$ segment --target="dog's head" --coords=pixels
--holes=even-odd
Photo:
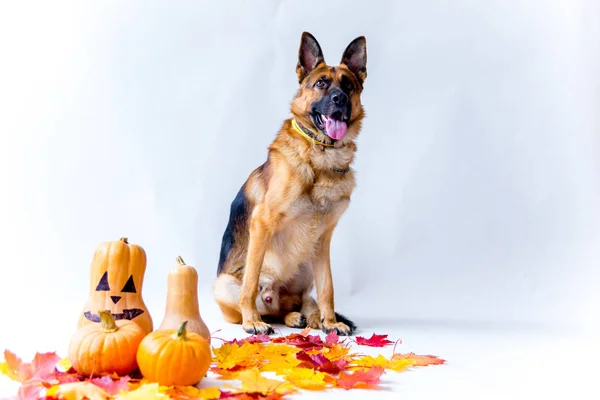
[[[296,70],[300,85],[299,89],[292,103],[291,110],[296,119],[316,132],[336,141],[342,141],[351,140],[358,134],[364,113],[361,101],[361,95],[367,74],[366,67],[367,57],[365,37],[361,36],[353,40],[346,48],[341,58],[340,66],[330,66],[326,64],[319,43],[309,32],[303,32],[301,39]]]

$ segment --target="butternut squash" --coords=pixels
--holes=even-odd
[[[200,315],[198,297],[198,274],[194,267],[186,264],[180,256],[176,257],[177,265],[171,269],[168,275],[166,308],[164,318],[157,330],[176,330],[180,328],[183,323],[187,321],[186,328],[188,331],[196,333],[202,337],[210,344],[210,331]]]
[[[118,240],[103,242],[95,249],[90,268],[89,297],[81,314],[78,321],[78,328],[88,325],[101,322],[101,316],[94,311],[99,310],[110,310],[115,320],[131,320],[139,325],[147,334],[153,331],[153,321],[142,297],[142,289],[147,261],[145,250],[140,245],[129,243],[128,239],[123,237]]]

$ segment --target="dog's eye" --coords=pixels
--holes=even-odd
[[[315,85],[315,86],[319,88],[324,88],[326,85],[325,81],[322,79],[318,79]]]

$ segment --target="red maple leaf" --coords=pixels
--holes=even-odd
[[[326,336],[325,341],[326,345],[329,347],[336,344],[339,344],[339,337],[335,330],[333,330]]]
[[[120,379],[114,380],[109,376],[108,375],[98,378],[94,378],[90,380],[91,383],[104,389],[107,393],[111,395],[115,395],[119,393],[122,389],[128,389],[128,382],[131,380],[129,376],[125,376]]]
[[[347,390],[355,388],[368,388],[377,385],[380,381],[380,377],[386,371],[381,367],[373,367],[367,370],[364,369],[358,370],[351,374],[341,372],[336,380],[336,385]]]
[[[356,344],[373,347],[384,347],[393,343],[392,341],[385,339],[389,336],[387,334],[381,335],[377,335],[374,333],[369,339],[359,336],[356,337]]]
[[[41,353],[36,353],[31,363],[25,363],[13,353],[8,350],[4,350],[4,359],[9,370],[22,382],[33,381],[43,381],[53,376],[56,372],[55,368],[60,358],[55,352]]]
[[[251,344],[256,343],[265,343],[271,341],[271,337],[265,334],[261,334],[257,335],[252,335],[245,338],[239,340],[234,338],[233,340],[229,341],[224,340],[224,343],[229,344],[236,344],[241,346],[242,344],[247,343]]]
[[[52,378],[52,380],[56,380],[59,384],[69,383],[73,382],[82,381],[86,379],[81,375],[77,373],[73,373],[57,372]],[[53,386],[45,384],[45,386],[49,386],[47,387]]]
[[[272,339],[272,342],[277,343],[283,343],[304,349],[321,349],[323,346],[323,342],[320,336],[316,335],[306,335],[294,333],[283,337]]]
[[[300,365],[307,368],[311,368],[315,370],[332,374],[336,374],[340,372],[349,362],[343,358],[340,359],[335,362],[333,362],[328,359],[321,353],[310,355],[303,351],[300,352],[296,353],[296,358],[304,363]]]

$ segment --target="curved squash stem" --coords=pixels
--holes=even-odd
[[[99,311],[99,313],[101,320],[101,324],[104,331],[109,332],[114,332],[118,330],[117,326],[110,310],[101,310],[103,311]]]
[[[128,238],[124,237],[121,237],[119,240],[127,244],[128,244]]]
[[[177,261],[179,265],[185,265],[185,264],[181,256],[177,256],[176,261]]]
[[[181,325],[177,332],[177,338],[181,340],[187,340],[187,337],[186,332],[187,334],[186,328],[188,321],[184,321]]]

